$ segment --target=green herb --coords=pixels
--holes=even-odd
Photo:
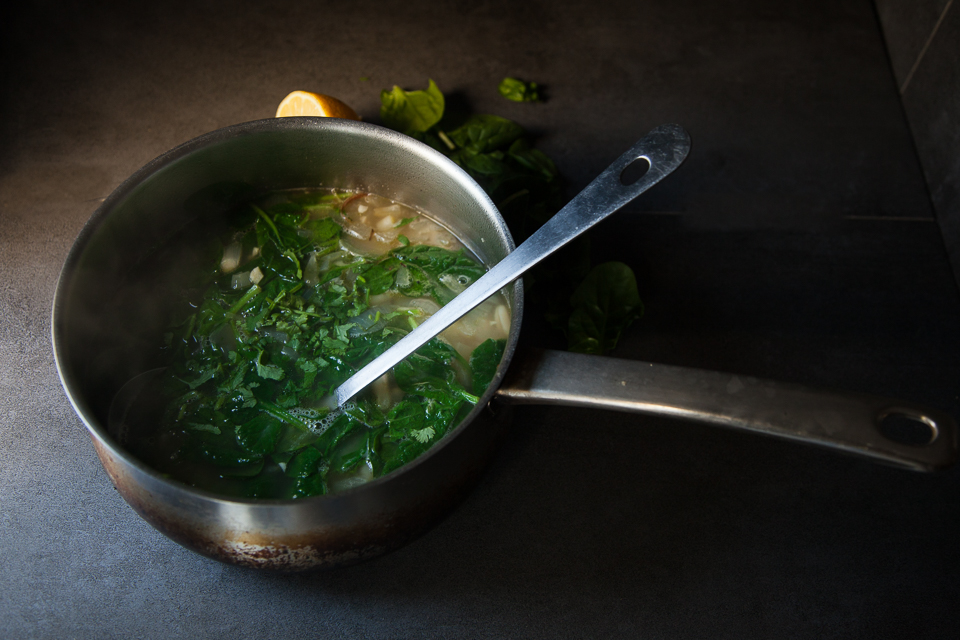
[[[508,223],[516,239],[522,241],[554,214],[562,204],[562,184],[555,165],[545,154],[534,148],[520,125],[508,119],[493,115],[475,115],[450,130],[444,128],[443,97],[436,84],[431,81],[427,90],[406,92],[396,87],[390,92],[382,92],[381,116],[387,126],[422,140],[450,158],[468,172],[491,197]],[[430,111],[430,118],[402,117],[406,106],[424,98],[427,94],[433,96],[430,102],[440,112]]]
[[[405,91],[395,85],[391,91],[381,91],[381,105],[380,115],[385,125],[406,134],[425,132],[440,121],[444,111],[445,103],[444,97],[433,80],[429,80],[428,88],[423,91]]]
[[[432,112],[430,119],[417,119],[417,126],[384,116],[387,125],[416,137],[448,156],[470,174],[490,196],[506,220],[515,239],[522,242],[560,209],[562,202],[562,183],[556,166],[548,156],[534,147],[530,137],[519,124],[497,115],[472,115],[456,128],[445,129],[442,93],[431,80],[427,91],[404,92],[398,88],[382,93],[382,114],[394,113],[399,107],[431,94],[431,104],[441,110]],[[569,350],[605,354],[614,348],[622,332],[640,315],[642,309],[633,272],[621,263],[592,266],[589,236],[585,234],[524,276],[534,308],[540,307],[549,323],[565,334]],[[538,100],[537,85],[508,77],[500,85],[501,94],[513,100]],[[408,290],[430,292],[430,281],[412,273]]]
[[[474,115],[461,126],[448,134],[450,140],[463,149],[480,154],[509,147],[512,143],[522,136],[524,132],[521,126],[505,118],[493,115]]]
[[[582,353],[603,354],[614,347],[623,331],[644,312],[638,293],[634,274],[628,266],[620,262],[607,262],[593,268],[576,290],[570,300],[572,308],[568,321],[567,335],[569,343],[569,350]]]
[[[538,86],[536,82],[525,82],[515,78],[507,77],[499,83],[498,90],[500,95],[509,100],[517,102],[535,102],[540,101]]]
[[[470,359],[470,367],[473,379],[473,390],[478,396],[483,395],[489,386],[495,374],[503,355],[506,343],[504,340],[498,340],[488,339],[479,345],[474,351]]]
[[[451,346],[434,338],[393,370],[404,399],[384,414],[372,392],[359,397],[341,412],[322,408],[320,400],[409,331],[419,310],[401,305],[394,311],[370,307],[370,298],[389,292],[414,298],[429,297],[443,305],[486,271],[465,253],[401,241],[399,247],[377,258],[344,251],[335,217],[351,193],[295,194],[279,201],[274,196],[248,206],[250,226],[235,232],[225,242],[241,244],[244,258],[237,272],[261,274],[258,283],[236,288],[232,275],[212,278],[200,299],[189,302],[194,311],[169,329],[166,349],[169,365],[162,383],[163,403],[160,434],[133,444],[134,450],[160,470],[200,487],[221,493],[253,497],[300,498],[328,491],[333,474],[353,474],[365,467],[374,477],[401,466],[427,450],[464,417],[478,400],[468,382],[492,378],[501,355],[484,342],[468,363]],[[208,260],[219,260],[219,253],[210,253]]]

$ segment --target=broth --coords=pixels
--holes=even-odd
[[[494,295],[381,378],[340,411],[328,401],[335,388],[476,280],[486,270],[451,232],[424,213],[373,194],[326,190],[300,190],[271,193],[234,211],[218,246],[208,252],[205,281],[180,289],[181,302],[163,339],[165,371],[145,388],[119,425],[111,427],[125,446],[151,466],[177,480],[224,495],[263,498],[300,498],[347,489],[389,472],[420,456],[464,418],[483,394],[501,359],[510,324],[510,309],[505,295]]]

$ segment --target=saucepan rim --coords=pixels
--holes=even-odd
[[[67,344],[64,308],[85,250],[113,212],[138,188],[165,168],[196,152],[230,141],[239,136],[294,130],[298,131],[327,130],[383,140],[438,166],[476,201],[495,222],[496,229],[509,252],[515,250],[515,243],[505,222],[490,197],[464,170],[440,152],[413,138],[374,124],[333,118],[307,117],[293,117],[256,120],[228,126],[205,133],[175,147],[150,161],[125,180],[104,200],[87,221],[73,243],[58,277],[51,314],[51,335],[55,364],[62,386],[74,410],[92,436],[103,444],[126,464],[158,481],[206,500],[224,504],[238,504],[250,507],[302,506],[317,501],[351,500],[358,495],[395,480],[439,455],[484,411],[499,387],[516,350],[523,310],[523,280],[515,281],[513,294],[509,298],[511,305],[511,324],[506,347],[495,377],[470,413],[438,442],[414,460],[389,473],[358,486],[329,494],[293,499],[250,498],[227,496],[196,487],[164,475],[143,462],[118,442],[95,415],[76,388],[67,365]],[[472,238],[461,238],[470,246]]]

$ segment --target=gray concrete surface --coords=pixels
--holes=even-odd
[[[681,122],[694,136],[694,153],[679,173],[598,231],[597,258],[628,261],[637,272],[648,313],[615,355],[912,398],[960,415],[960,303],[870,0],[706,3],[702,2],[255,2],[89,3],[52,1],[19,4],[1,23],[3,53],[0,140],[0,638],[515,638],[643,637],[648,638],[955,638],[960,630],[960,479],[957,468],[922,476],[798,445],[681,422],[537,407],[523,408],[506,444],[477,489],[437,528],[394,554],[352,568],[309,576],[264,575],[215,563],[178,547],[141,521],[112,488],[59,385],[49,344],[49,312],[58,271],[76,234],[104,196],[141,165],[173,146],[219,126],[270,116],[287,91],[305,89],[337,95],[375,122],[381,88],[424,86],[428,77],[478,111],[509,116],[540,133],[540,146],[555,158],[573,193],[656,123]],[[496,84],[508,74],[545,84],[550,100],[543,105],[514,105],[497,96]],[[532,316],[523,339],[551,345],[556,339]]]

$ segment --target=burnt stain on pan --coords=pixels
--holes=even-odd
[[[166,478],[134,457],[109,430],[109,408],[118,391],[133,378],[159,365],[152,356],[161,313],[144,286],[128,295],[132,307],[113,314],[109,305],[128,282],[147,244],[160,243],[197,217],[200,210],[219,216],[253,193],[311,186],[374,190],[422,209],[444,213],[442,220],[460,237],[470,240],[484,262],[496,263],[513,250],[513,242],[493,203],[469,176],[442,154],[410,138],[368,123],[322,118],[273,118],[224,128],[196,138],[151,161],[118,187],[90,218],[65,261],[54,300],[52,322],[54,355],[65,391],[89,431],[102,464],[121,495],[146,521],[182,546],[219,561],[265,570],[300,571],[356,563],[399,547],[432,527],[464,497],[488,463],[509,423],[509,412],[497,407],[480,407],[420,458],[390,474],[341,493],[291,501],[224,498]],[[522,287],[518,282],[510,291],[513,322],[500,370],[508,367],[518,339],[523,304]],[[492,387],[481,400],[487,403],[494,393]]]

